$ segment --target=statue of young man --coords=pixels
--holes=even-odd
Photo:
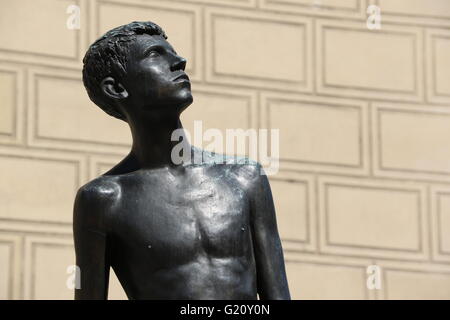
[[[209,153],[201,163],[187,161],[176,165],[170,156],[176,142],[171,140],[172,131],[182,128],[179,115],[193,101],[189,79],[184,70],[187,61],[178,55],[169,43],[163,30],[156,24],[149,22],[133,22],[110,31],[91,45],[84,59],[83,80],[90,99],[107,113],[128,123],[131,129],[133,142],[130,154],[110,171],[81,187],[77,194],[74,209],[74,231],[77,265],[80,269],[81,288],[75,291],[75,299],[107,299],[110,266],[114,269],[129,299],[256,299],[258,294],[261,299],[290,299],[281,244],[277,229],[274,206],[268,181],[257,162],[223,164],[217,163],[213,155]],[[203,151],[191,148],[196,155]]]

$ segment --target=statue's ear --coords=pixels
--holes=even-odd
[[[115,99],[124,99],[128,97],[128,93],[126,89],[118,82],[113,78],[111,77],[106,77],[106,78],[102,80],[101,85],[102,91],[109,97]]]

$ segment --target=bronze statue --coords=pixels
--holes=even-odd
[[[75,299],[107,299],[110,266],[114,269],[129,299],[256,299],[258,294],[261,299],[290,299],[281,244],[278,234],[274,207],[268,179],[258,163],[249,161],[243,164],[216,162],[217,155],[190,147],[194,156],[201,155],[204,160],[200,163],[188,161],[176,165],[170,157],[175,142],[171,140],[172,131],[183,128],[179,118],[182,111],[193,102],[190,81],[185,72],[186,60],[178,55],[169,43],[163,29],[151,22],[133,22],[111,30],[91,45],[84,58],[83,80],[90,99],[107,113],[128,123],[132,132],[133,142],[130,153],[110,171],[81,187],[77,194],[74,207],[74,234],[77,265],[80,269],[81,288],[75,291]]]

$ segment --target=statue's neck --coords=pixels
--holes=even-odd
[[[180,142],[178,140],[174,141],[171,140],[174,130],[183,130],[182,124],[178,115],[173,116],[157,117],[148,116],[133,120],[129,123],[131,130],[133,141],[131,153],[132,155],[137,161],[140,168],[172,167],[174,164],[171,158],[172,148]]]

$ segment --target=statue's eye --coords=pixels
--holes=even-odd
[[[159,56],[159,52],[155,50],[152,50],[148,52],[148,56],[151,57],[155,57]]]

